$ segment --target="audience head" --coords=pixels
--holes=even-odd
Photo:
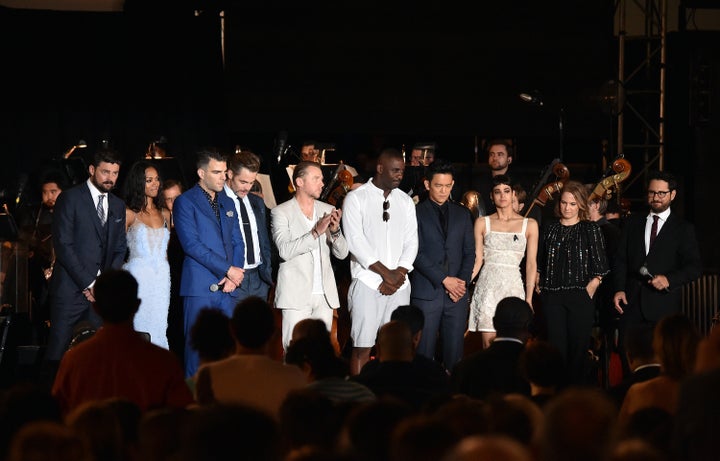
[[[655,352],[653,348],[653,340],[654,328],[650,325],[641,325],[636,327],[629,329],[625,338],[625,352],[628,362],[633,369],[639,366],[656,362]]]
[[[311,336],[300,338],[291,342],[285,354],[285,363],[296,365],[307,372],[312,381],[333,377],[346,378],[349,373],[349,366],[344,360],[336,355],[335,350],[328,334],[325,338]]]
[[[617,408],[611,399],[601,389],[583,388],[569,388],[561,393],[548,403],[544,410],[545,416],[545,423],[536,442],[540,461],[602,461],[607,459],[617,435]]]
[[[529,450],[519,442],[505,435],[495,434],[488,434],[486,435],[477,435],[465,438],[442,460],[445,461],[532,461],[533,459]]]
[[[497,333],[497,337],[511,337],[520,339],[524,341],[528,339],[533,315],[532,309],[526,301],[517,297],[507,297],[498,302],[493,320],[493,324]]]
[[[716,326],[713,327],[708,336],[700,341],[698,348],[695,366],[695,371],[699,373],[700,372],[708,371],[720,368],[720,329]]]
[[[542,340],[533,340],[528,343],[522,352],[519,361],[519,366],[525,379],[532,384],[545,388],[553,388],[557,390],[562,385],[562,378],[565,372],[565,368],[564,359],[559,349],[548,341]]]
[[[260,349],[267,345],[275,332],[275,324],[272,309],[268,303],[260,297],[255,296],[251,296],[239,302],[234,309],[231,321],[231,331],[238,345],[248,349]]]
[[[94,286],[94,292],[95,302],[92,304],[95,310],[104,322],[116,324],[132,321],[139,307],[141,301],[138,297],[138,283],[132,274],[125,270],[115,269],[111,269],[102,272],[98,277]]]
[[[72,428],[58,421],[34,421],[21,428],[12,440],[6,461],[91,461],[95,459],[82,439]]]
[[[293,328],[290,344],[302,338],[311,338],[331,342],[330,334],[324,321],[316,318],[308,318],[298,321]]]
[[[414,305],[400,305],[392,313],[390,319],[399,321],[407,324],[410,328],[413,339],[414,347],[417,347],[421,337],[425,322],[424,313],[420,308]]]
[[[453,428],[440,419],[422,414],[418,414],[405,419],[399,423],[391,435],[390,444],[390,458],[394,461],[436,461],[442,459],[460,439],[459,434],[455,432]]]
[[[653,348],[662,368],[664,374],[675,379],[682,379],[693,371],[695,364],[695,358],[700,337],[696,329],[689,318],[681,313],[667,316],[661,319],[655,327],[653,339]]]
[[[389,361],[404,361],[409,362],[413,360],[415,350],[411,331],[409,326],[401,321],[391,320],[380,327],[378,331],[376,346],[378,358],[380,362]]]
[[[230,320],[227,316],[220,308],[207,307],[200,310],[190,331],[190,346],[197,351],[201,362],[215,361],[230,356],[234,350],[235,344],[230,329]]]

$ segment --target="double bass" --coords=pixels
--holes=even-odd
[[[611,167],[614,173],[606,176],[595,186],[589,197],[589,201],[594,201],[604,199],[609,200],[613,195],[619,191],[619,184],[628,178],[632,170],[630,162],[620,155],[613,163]]]
[[[551,168],[547,168],[540,184],[546,183],[536,191],[535,197],[523,216],[528,217],[532,208],[536,205],[544,207],[547,202],[553,198],[553,195],[560,192],[570,175],[569,169],[557,159],[550,164]],[[550,176],[550,172],[554,175],[556,179],[547,182]]]

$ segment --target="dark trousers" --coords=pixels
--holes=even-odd
[[[416,352],[432,359],[436,359],[436,351],[439,333],[442,350],[442,361],[446,369],[451,370],[456,363],[463,357],[464,341],[464,334],[467,328],[468,312],[468,298],[467,294],[456,303],[453,303],[445,293],[441,293],[435,300],[425,300],[411,297],[411,302],[422,310],[425,316],[423,332]]]
[[[572,289],[551,292],[546,290],[542,295],[542,305],[546,326],[548,341],[559,349],[565,359],[568,384],[587,384],[590,367],[589,345],[595,318],[595,302],[589,296],[585,289]]]

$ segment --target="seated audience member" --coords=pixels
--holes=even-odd
[[[711,331],[708,337],[702,340],[698,347],[695,373],[689,376],[682,382],[679,392],[672,444],[675,459],[686,461],[700,461],[717,459],[718,455],[717,438],[717,429],[720,425],[720,360],[720,327],[715,326]]]
[[[266,301],[256,296],[251,296],[239,302],[234,309],[230,324],[231,332],[236,344],[235,353],[224,359],[204,365],[197,373],[196,388],[196,395],[198,404],[229,403],[251,405],[266,411],[276,417],[281,404],[290,390],[306,387],[307,380],[301,369],[294,365],[288,365],[273,359],[268,354],[275,331],[275,321],[272,309]]]
[[[561,353],[557,348],[547,341],[541,340],[534,340],[529,342],[521,353],[519,366],[523,377],[530,383],[530,397],[533,402],[542,407],[560,391],[565,370],[565,364]]]
[[[265,411],[253,406],[241,404],[218,404],[216,405],[202,406],[191,411],[181,439],[177,457],[170,458],[177,461],[215,461],[231,459],[238,459],[258,461],[281,461],[281,440],[277,421]]]
[[[683,314],[679,313],[663,317],[654,328],[653,343],[653,348],[661,366],[660,375],[646,381],[637,383],[630,386],[620,409],[619,420],[621,424],[627,423],[633,413],[643,408],[652,407],[658,407],[674,415],[677,407],[678,395],[680,382],[693,372],[695,364],[695,356],[700,338],[698,333],[689,318]]]
[[[191,417],[191,413],[195,409],[179,408],[163,408],[149,411],[143,414],[138,424],[137,461],[168,461],[176,458],[180,455],[179,451],[183,434]]]
[[[390,319],[402,322],[409,326],[412,334],[413,350],[416,351],[422,335],[424,327],[424,313],[419,307],[412,305],[400,305],[392,313]],[[413,362],[415,362],[421,367],[427,368],[436,372],[441,371],[447,373],[442,364],[421,354],[414,353]],[[367,373],[377,368],[380,362],[376,357],[364,365],[361,371]]]
[[[381,326],[378,332],[376,345],[378,365],[375,369],[367,371],[363,369],[360,374],[351,377],[369,388],[379,397],[390,396],[398,398],[419,408],[426,404],[449,397],[449,380],[445,371],[434,368],[425,367],[419,362],[414,361],[415,352],[411,330],[409,326],[401,321],[393,320]]]
[[[200,366],[229,357],[235,351],[235,344],[230,329],[230,320],[220,308],[208,308],[201,309],[190,331],[190,345],[198,354]],[[187,378],[186,381],[194,395],[197,373],[195,376]]]
[[[503,299],[498,303],[493,320],[493,325],[497,333],[497,337],[493,341],[488,349],[476,352],[462,359],[453,369],[451,376],[451,385],[454,392],[465,394],[474,398],[484,399],[494,393],[519,393],[525,395],[530,395],[530,386],[520,373],[519,364],[520,356],[530,335],[530,327],[533,317],[531,306],[524,300],[516,297],[508,297]]]
[[[290,344],[302,338],[325,339],[330,339],[330,334],[323,320],[315,318],[307,318],[301,320],[294,326],[291,337]]]
[[[336,405],[326,396],[306,388],[291,390],[279,408],[279,426],[282,443],[282,451],[285,459],[296,456],[310,447],[321,449],[327,454],[333,450],[340,430],[339,413]]]
[[[517,441],[505,435],[495,434],[489,434],[485,435],[476,435],[465,438],[444,458],[444,461],[467,461],[492,460],[515,461],[532,461],[533,457],[528,448]]]
[[[84,402],[117,397],[126,398],[139,406],[142,411],[166,406],[183,407],[193,403],[193,397],[185,382],[183,370],[176,356],[171,352],[149,342],[133,328],[133,319],[141,303],[137,296],[138,284],[134,277],[126,270],[107,270],[99,276],[94,287],[95,299],[93,307],[103,321],[103,326],[91,337],[66,352],[62,360],[52,388],[52,393],[58,400],[65,415]]]
[[[661,367],[659,363],[657,362],[653,348],[653,327],[649,325],[644,325],[632,329],[626,334],[625,347],[625,351],[631,374],[625,377],[622,382],[612,387],[608,390],[609,394],[620,408],[628,390],[633,384],[646,381],[659,376]]]
[[[451,425],[446,424],[442,419],[423,414],[419,414],[407,418],[400,422],[391,434],[390,445],[390,458],[394,461],[433,461],[440,460],[460,441],[461,437]]]
[[[82,439],[73,429],[58,421],[49,421],[37,420],[29,423],[21,428],[10,444],[8,457],[2,457],[8,461],[93,461],[94,459],[91,452]]]
[[[571,387],[562,391],[544,408],[545,420],[540,436],[536,438],[534,450],[538,461],[602,461],[607,459],[617,438],[617,409],[605,392],[599,389]]]
[[[374,400],[376,397],[374,393],[364,385],[347,379],[349,374],[349,365],[346,360],[336,355],[330,336],[323,321],[319,319],[305,319],[304,321],[312,320],[318,324],[317,336],[307,336],[296,339],[296,331],[303,321],[295,325],[293,336],[285,356],[285,363],[292,365],[296,365],[306,373],[308,381],[307,388],[327,397],[334,403],[347,402],[360,402]],[[322,326],[322,335],[318,328]]]

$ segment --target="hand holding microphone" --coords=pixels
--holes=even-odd
[[[651,274],[645,265],[640,267],[639,272],[643,277],[646,277],[651,285],[658,290],[669,292],[669,283],[666,277],[661,275],[657,277]]]

